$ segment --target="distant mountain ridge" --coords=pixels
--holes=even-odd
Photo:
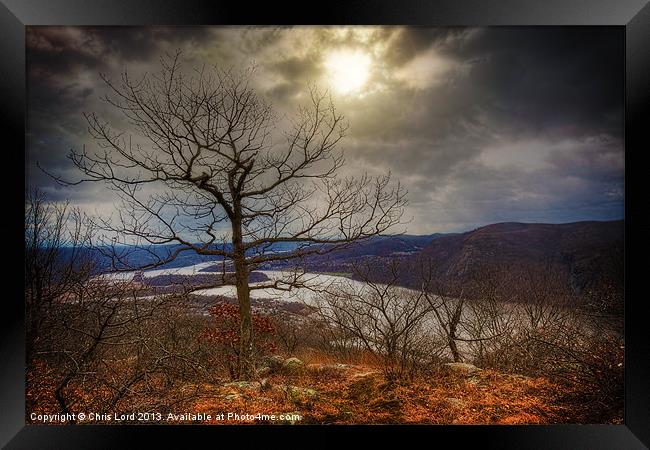
[[[419,252],[408,259],[411,274],[403,273],[403,282],[408,285],[415,285],[420,282],[412,273],[412,267],[425,261],[431,263],[434,279],[438,281],[452,281],[460,284],[478,279],[486,273],[502,270],[504,274],[510,272],[519,274],[521,280],[537,278],[547,283],[558,283],[557,290],[570,289],[573,293],[596,292],[611,299],[610,303],[622,303],[608,307],[622,309],[623,279],[624,221],[589,221],[559,224],[524,223],[508,222],[488,225],[465,233],[435,239]],[[525,286],[518,286],[514,276],[503,288],[508,295]]]
[[[606,253],[622,251],[624,227],[623,220],[598,222],[590,221],[561,224],[545,224],[508,222],[488,225],[469,232],[434,240],[422,250],[421,256],[431,258],[440,264],[440,270],[447,274],[461,273],[467,266],[488,264],[513,265],[511,264],[527,265],[533,263],[562,262],[578,267],[584,266],[588,261],[602,257]]]
[[[376,236],[352,244],[348,247],[338,250],[332,253],[329,258],[333,260],[340,260],[365,256],[380,256],[384,257],[396,254],[408,254],[420,251],[436,239],[454,234],[435,233],[428,235],[408,235],[408,234],[388,236]]]

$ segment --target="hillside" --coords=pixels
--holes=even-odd
[[[460,283],[481,278],[485,273],[504,272],[512,275],[516,273],[530,279],[536,274],[544,273],[544,282],[550,282],[549,278],[565,284],[578,294],[591,289],[611,289],[622,292],[623,274],[623,243],[624,221],[610,221],[606,222],[581,222],[561,224],[500,223],[490,225],[462,234],[442,237],[433,241],[419,252],[408,259],[411,264],[417,264],[424,260],[432,263],[435,278],[439,280],[451,280]],[[512,276],[510,285],[508,289],[516,288],[516,277]],[[418,281],[404,274],[411,284]]]
[[[352,257],[367,256],[386,256],[406,254],[412,253],[423,249],[433,241],[444,236],[451,236],[452,234],[435,233],[430,235],[412,235],[380,236],[374,237],[353,246],[349,249],[334,253],[333,259],[343,259]]]

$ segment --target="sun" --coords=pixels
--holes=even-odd
[[[332,87],[341,94],[351,94],[360,91],[365,85],[369,77],[370,72],[371,58],[367,53],[359,50],[349,50],[337,50],[328,54],[325,59],[325,67]]]

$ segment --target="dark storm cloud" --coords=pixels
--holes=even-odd
[[[265,65],[266,69],[280,77],[281,81],[275,86],[268,90],[267,93],[273,100],[282,102],[286,100],[295,97],[299,92],[303,91],[305,87],[309,82],[313,82],[318,76],[321,69],[317,59],[310,55],[306,57],[290,56],[269,64]]]
[[[111,120],[119,120],[98,100],[104,89],[98,75],[101,71],[115,77],[126,67],[137,72],[155,70],[160,55],[181,48],[190,65],[215,64],[225,67],[256,64],[256,86],[283,114],[292,111],[311,82],[327,87],[327,59],[330,52],[342,49],[362,50],[373,57],[365,88],[358,96],[333,93],[335,102],[351,124],[343,145],[351,172],[362,168],[379,173],[390,169],[409,189],[414,219],[408,232],[455,231],[497,221],[566,221],[623,217],[623,34],[619,29],[602,27],[494,27],[479,29],[451,28],[349,27],[255,27],[177,28],[89,27],[75,28],[33,27],[28,29],[28,143],[30,160],[71,176],[75,173],[64,157],[69,148],[89,144],[81,112],[99,111]],[[92,204],[106,197],[99,187],[91,186],[85,189],[60,190],[54,195]],[[30,177],[36,184],[53,185],[30,164]]]
[[[161,49],[173,50],[175,46],[183,46],[194,43],[199,45],[211,36],[211,29],[203,27],[121,27],[117,26],[105,27],[43,27],[33,26],[27,28],[27,46],[28,58],[37,66],[47,67],[57,72],[64,68],[73,69],[77,67],[105,68],[109,58],[119,58],[124,62],[147,59],[153,56],[157,58]]]
[[[536,134],[553,128],[555,137],[560,138],[567,134],[602,132],[620,134],[623,108],[623,69],[622,36],[617,30],[594,28],[563,29],[553,28],[505,28],[482,29],[476,35],[464,39],[459,31],[450,31],[446,36],[425,31],[410,31],[408,40],[418,42],[414,49],[421,52],[433,46],[443,55],[465,65],[465,75],[448,80],[443,90],[430,89],[425,98],[432,114],[454,121],[458,116],[473,121],[481,111],[510,134]],[[435,40],[427,47],[425,37]],[[407,123],[404,133],[411,133]]]
[[[427,31],[410,31],[416,50],[410,54],[410,61],[431,48],[451,59],[456,65],[441,83],[429,89],[395,88],[394,103],[379,101],[377,108],[366,107],[351,127],[358,135],[356,155],[377,165],[386,160],[397,173],[414,177],[409,190],[420,214],[440,203],[445,214],[459,218],[454,223],[484,223],[503,220],[563,221],[621,217],[623,209],[623,101],[623,61],[621,34],[611,29],[535,29],[489,28],[470,35],[456,32],[434,33],[430,46],[423,45]],[[380,120],[388,108],[390,121]],[[462,214],[452,213],[460,207]]]
[[[85,189],[65,189],[53,184],[51,179],[35,167],[36,162],[51,172],[62,175],[78,176],[64,156],[72,148],[79,148],[79,143],[85,140],[86,125],[81,113],[91,110],[91,106],[97,105],[100,94],[97,89],[102,86],[98,74],[114,72],[117,66],[120,70],[126,65],[150,59],[158,59],[162,53],[193,45],[198,45],[212,34],[209,29],[201,27],[154,27],[148,28],[122,27],[28,27],[26,34],[26,47],[28,82],[28,163],[27,172],[31,184],[48,186],[53,200],[67,199],[92,201],[94,194],[103,190],[98,186],[89,186]]]
[[[619,30],[608,28],[566,28],[545,27],[541,28],[491,28],[459,50],[459,58],[476,58],[480,67],[470,81],[485,93],[484,98],[499,106],[493,110],[497,118],[501,117],[513,120],[514,127],[528,131],[541,130],[568,125],[584,131],[597,130],[620,133],[621,129],[623,82],[623,70],[622,35]]]
[[[463,45],[464,39],[478,31],[461,27],[429,28],[421,28],[413,27],[411,28],[404,28],[399,31],[399,38],[391,41],[389,50],[387,56],[387,60],[393,64],[398,65],[402,65],[413,59],[419,54],[433,47],[446,54],[454,54]]]
[[[304,80],[315,77],[317,66],[314,61],[307,58],[288,57],[270,65],[270,69],[280,74],[289,81],[294,82],[304,82]]]

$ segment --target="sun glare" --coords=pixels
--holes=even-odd
[[[340,50],[330,53],[325,60],[325,64],[332,87],[342,94],[349,94],[360,91],[368,80],[371,60],[369,55],[361,51],[356,50]]]

